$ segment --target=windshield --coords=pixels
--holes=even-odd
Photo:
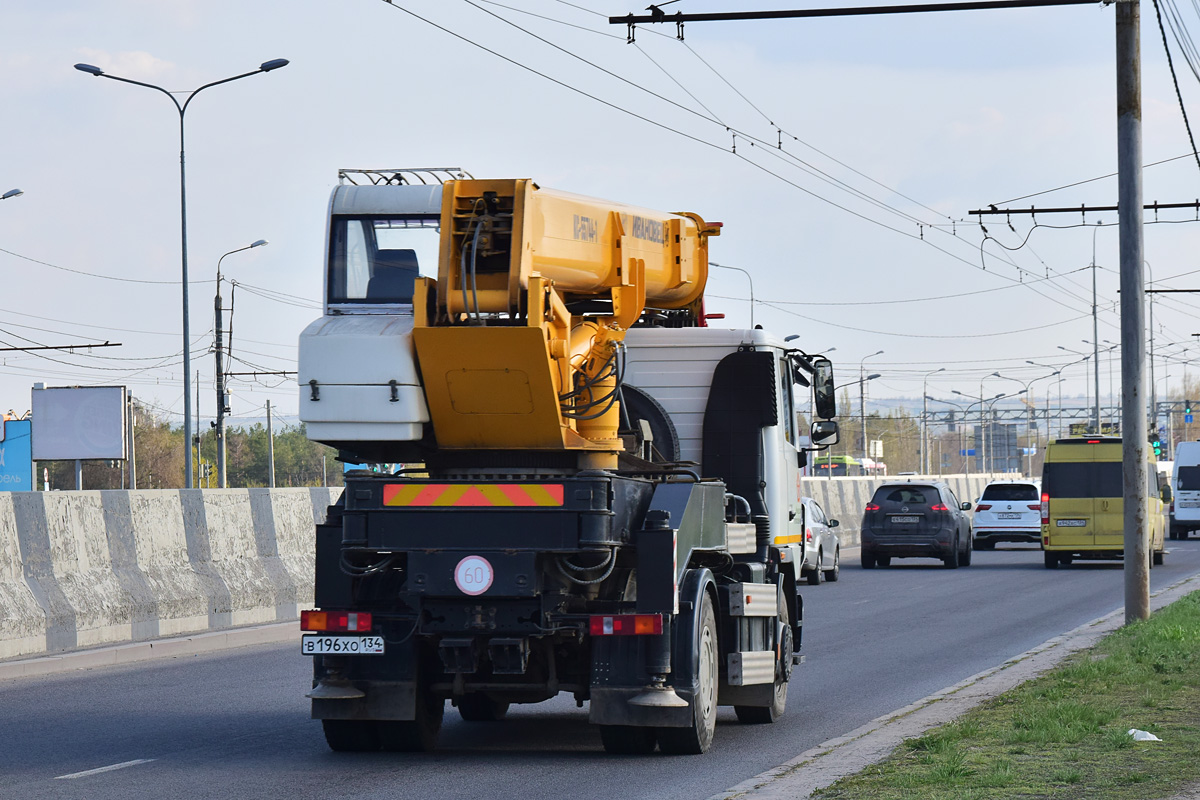
[[[421,275],[436,276],[440,241],[440,218],[407,215],[402,217],[376,218],[335,216],[332,224],[326,301],[330,304],[358,303],[363,304],[408,304],[412,302],[415,278]]]

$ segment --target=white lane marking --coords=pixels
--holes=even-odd
[[[154,761],[156,759],[138,759],[84,771],[58,776],[54,779],[75,779],[117,770]]]

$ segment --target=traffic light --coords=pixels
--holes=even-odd
[[[1186,399],[1184,405],[1184,414],[1192,414],[1193,409],[1192,405],[1192,401],[1190,399]]]
[[[1162,457],[1162,442],[1160,436],[1156,433],[1150,433],[1149,440],[1152,446],[1156,459]]]

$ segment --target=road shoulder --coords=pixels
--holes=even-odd
[[[1119,609],[1054,638],[998,666],[979,673],[907,706],[880,717],[843,736],[828,740],[789,761],[713,796],[708,800],[794,800],[810,796],[814,792],[883,759],[906,739],[917,737],[934,727],[951,721],[972,708],[1054,667],[1071,654],[1089,647],[1124,624],[1124,608]],[[1198,574],[1151,594],[1151,607],[1158,609],[1199,588],[1200,578]]]

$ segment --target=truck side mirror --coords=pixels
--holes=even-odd
[[[822,357],[812,359],[813,371],[813,387],[816,416],[821,419],[829,420],[837,416],[833,369],[832,364],[829,359]]]
[[[818,421],[813,422],[810,428],[810,436],[812,444],[815,448],[826,448],[838,442],[839,437],[838,422],[831,420]]]
[[[1167,503],[1171,502],[1172,496],[1171,489],[1169,485],[1164,485],[1160,491],[1160,495],[1163,502]]]

